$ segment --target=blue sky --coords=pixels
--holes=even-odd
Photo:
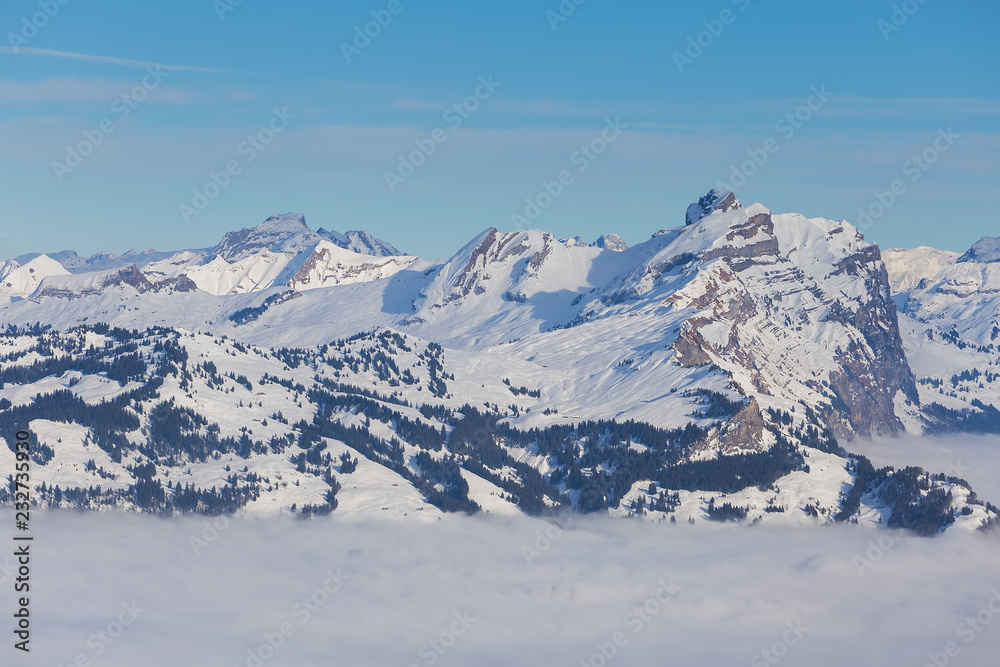
[[[312,228],[367,229],[412,254],[445,258],[487,226],[514,230],[520,219],[564,237],[618,233],[635,244],[659,229],[683,224],[684,207],[712,186],[746,179],[735,191],[745,204],[758,200],[776,211],[854,221],[867,209],[866,237],[885,247],[928,245],[962,251],[983,235],[1000,235],[1000,42],[995,35],[1000,4],[979,0],[840,1],[587,2],[528,0],[483,3],[407,0],[263,3],[258,0],[178,0],[164,4],[118,0],[7,0],[0,11],[0,257],[70,248],[82,253],[210,246],[230,229],[255,225],[274,212],[304,212]],[[376,36],[344,50],[373,19],[372,11],[387,25],[367,27]],[[881,211],[876,192],[891,192],[895,180],[900,194]],[[550,202],[548,191],[565,171],[571,177]],[[604,152],[580,158],[585,145]],[[548,206],[532,210],[526,198]],[[415,169],[400,169],[400,155]]]

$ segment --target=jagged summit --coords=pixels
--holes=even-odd
[[[742,208],[742,205],[731,190],[712,189],[704,196],[687,208],[685,225],[692,225],[715,212],[726,212]]]
[[[847,222],[773,213],[760,202],[741,207],[732,192],[712,191],[691,208],[688,225],[662,232],[630,248],[608,252],[622,241],[611,234],[592,244],[534,229],[505,232],[488,227],[447,261],[365,255],[342,244],[380,244],[365,233],[311,231],[300,214],[273,215],[258,226],[228,234],[216,249],[187,250],[150,263],[142,252],[128,266],[86,273],[68,270],[49,256],[0,268],[0,324],[5,369],[1,414],[30,423],[55,454],[38,479],[82,488],[108,483],[101,504],[163,510],[129,489],[141,460],[156,465],[156,484],[186,484],[167,488],[162,499],[179,508],[221,502],[210,489],[228,479],[234,507],[258,514],[298,507],[336,509],[326,474],[355,475],[343,488],[339,512],[369,507],[379,515],[397,506],[413,517],[434,507],[535,512],[561,504],[589,512],[669,511],[700,520],[713,488],[743,495],[728,501],[770,521],[852,520],[892,526],[892,511],[930,497],[928,535],[953,524],[971,528],[997,517],[956,480],[902,478],[907,497],[883,474],[864,473],[836,442],[881,434],[1000,430],[1000,376],[992,371],[1000,345],[1000,262],[980,263],[992,244],[977,244],[975,260],[955,265],[953,256],[928,249],[890,252],[889,269],[876,246]],[[120,416],[112,441],[90,427],[97,405]],[[663,509],[650,508],[650,482],[664,486]],[[313,447],[293,450],[305,421]],[[47,417],[57,404],[73,413],[57,422]],[[225,466],[247,473],[223,477]],[[204,495],[188,490],[188,476]]]
[[[329,231],[321,228],[317,231],[318,235],[343,248],[361,254],[377,256],[403,256],[407,254],[392,245],[377,238],[365,230],[352,230],[342,234],[335,231]]]
[[[302,252],[324,239],[340,247],[362,254],[378,256],[391,256],[404,254],[391,245],[376,238],[366,231],[351,230],[343,234],[323,229],[314,232],[308,226],[304,215],[298,213],[274,214],[257,226],[238,230],[227,233],[219,244],[212,249],[213,253],[229,262],[234,262],[265,251],[292,253]]]
[[[609,234],[600,236],[593,245],[596,247],[617,252],[623,252],[629,248],[628,244],[618,234]]]
[[[618,252],[622,252],[628,249],[628,244],[623,238],[616,234],[609,234],[601,236],[592,243],[588,243],[579,236],[566,239],[559,239],[560,242],[570,246],[581,247],[593,247]]]
[[[304,246],[319,239],[310,238],[318,236],[308,228],[304,215],[296,213],[288,213],[281,215],[272,215],[259,225],[228,232],[219,244],[211,250],[215,254],[230,262],[239,260],[262,251],[280,251],[292,244],[294,239]]]
[[[159,252],[151,248],[141,252],[131,249],[119,256],[107,251],[97,253],[85,258],[81,257],[73,250],[68,250],[45,254],[51,259],[56,261],[67,271],[74,273],[86,273],[98,271],[108,271],[125,267],[134,263],[141,267],[153,262],[168,258],[173,253],[167,252]],[[30,253],[14,258],[18,263],[23,264],[42,256],[40,253]]]
[[[968,262],[991,263],[1000,262],[1000,237],[984,237],[977,242],[964,254],[956,262]]]

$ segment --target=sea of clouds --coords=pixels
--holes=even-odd
[[[440,521],[349,521],[344,519],[280,520],[168,519],[111,513],[81,514],[63,511],[32,513],[31,655],[14,652],[12,546],[0,558],[0,611],[5,619],[2,665],[185,666],[492,666],[801,665],[810,667],[879,665],[994,666],[1000,651],[1000,612],[1000,580],[1000,535],[952,532],[930,540],[849,525],[805,529],[656,523],[604,518],[543,519],[449,516]],[[937,453],[930,442],[902,443],[906,460],[961,457],[971,468],[969,478],[999,470],[1000,449],[977,439],[970,447]],[[0,525],[13,525],[13,515],[3,511]]]

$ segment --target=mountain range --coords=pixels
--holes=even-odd
[[[411,257],[365,232],[311,231],[301,214],[274,215],[258,226],[230,232],[212,249],[79,256],[71,251],[16,257],[0,267],[0,399],[5,427],[28,423],[40,442],[34,475],[43,504],[125,508],[164,513],[238,511],[252,514],[349,512],[398,517],[431,517],[443,511],[540,514],[561,509],[642,517],[659,521],[854,522],[931,534],[953,527],[979,528],[997,523],[999,513],[959,478],[915,468],[877,470],[849,449],[854,438],[907,433],[1000,432],[1000,239],[984,238],[963,255],[928,248],[881,250],[848,222],[773,213],[760,203],[743,206],[734,192],[712,190],[689,207],[678,225],[631,247],[612,233],[590,244],[536,230],[485,230],[444,262]]]

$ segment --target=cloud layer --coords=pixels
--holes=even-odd
[[[82,655],[94,665],[258,665],[329,665],[495,665],[602,664],[600,650],[615,654],[607,664],[770,664],[762,651],[788,665],[922,665],[953,641],[960,649],[961,665],[990,665],[1000,649],[1000,619],[985,623],[968,644],[959,624],[983,610],[1000,585],[997,537],[956,534],[929,541],[848,527],[795,531],[578,519],[563,529],[539,520],[453,517],[432,524],[328,521],[290,522],[220,521],[221,531],[206,530],[207,520],[161,520],[133,515],[36,514],[32,612],[35,624],[30,665],[67,665]],[[10,586],[5,584],[0,605],[13,610]],[[271,651],[265,636],[281,647]]]

